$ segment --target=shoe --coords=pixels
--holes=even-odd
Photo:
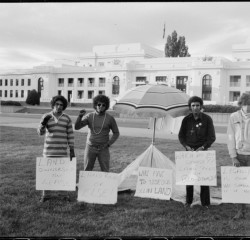
[[[189,203],[185,203],[184,206],[186,208],[191,208],[191,204]]]
[[[42,196],[39,201],[40,202],[42,203],[50,199],[50,197],[46,196]]]
[[[233,220],[244,219],[245,219],[245,215],[242,211],[238,211],[238,212],[233,218]]]

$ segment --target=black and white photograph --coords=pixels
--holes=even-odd
[[[250,239],[250,125],[250,52],[250,2],[45,2],[0,2],[0,212],[0,239],[98,239],[102,240],[141,239],[173,240],[178,239]]]

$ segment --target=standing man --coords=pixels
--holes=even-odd
[[[228,135],[228,141],[227,143],[229,154],[232,160],[232,165],[236,167],[250,167],[250,125],[249,127],[250,119],[250,93],[243,93],[238,101],[238,105],[241,109],[236,112],[232,113],[229,120],[227,133]],[[245,218],[246,210],[246,204],[237,204],[238,212],[233,218],[235,220]]]
[[[84,159],[84,171],[91,171],[93,170],[96,159],[97,158],[101,167],[101,171],[105,172],[109,172],[110,153],[109,148],[119,137],[119,130],[116,122],[114,117],[110,115],[106,112],[108,110],[110,105],[110,101],[108,97],[104,95],[97,95],[93,100],[93,107],[96,111],[86,114],[86,110],[81,110],[77,119],[75,123],[75,129],[78,130],[85,126],[89,126],[89,131],[87,137]],[[111,138],[109,136],[110,129],[113,134]]]
[[[43,154],[44,157],[67,157],[68,155],[67,151],[69,147],[70,160],[75,157],[74,146],[74,136],[73,131],[72,122],[69,116],[63,112],[67,107],[68,101],[62,96],[58,95],[53,97],[50,103],[51,105],[52,111],[43,115],[38,128],[37,131],[40,136],[45,135]],[[44,190],[40,201],[43,202],[49,199],[50,197],[46,195]]]
[[[192,113],[191,113],[184,118],[182,122],[178,137],[181,144],[182,144],[186,151],[204,151],[208,149],[216,139],[214,127],[213,122],[211,117],[206,114],[204,114],[201,110],[203,106],[203,100],[197,96],[193,96],[188,100],[188,105]],[[210,204],[210,193],[209,186],[201,186],[200,195],[201,204],[206,208],[208,208]],[[185,207],[191,207],[193,199],[193,185],[186,185],[186,200]]]

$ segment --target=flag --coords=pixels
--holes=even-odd
[[[163,40],[165,37],[165,22],[164,24],[163,35]]]

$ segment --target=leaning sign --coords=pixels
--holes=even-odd
[[[79,177],[78,194],[78,201],[83,201],[88,203],[105,204],[115,204],[117,201],[117,196],[119,179],[119,175],[115,173],[102,172],[92,171],[80,171]]]
[[[151,168],[147,167],[139,167],[138,172],[138,176],[135,195],[136,197],[149,198],[165,200],[169,200],[171,196],[172,192],[172,170],[168,169]]]
[[[214,149],[209,151],[179,151],[175,152],[176,170],[176,185],[200,185],[215,186],[217,185],[216,166],[216,155]]]
[[[221,174],[222,196],[222,202],[229,203],[244,203],[249,204],[250,202],[250,167],[232,167],[224,166],[222,167],[221,168]]]
[[[76,158],[73,158],[71,162],[69,158],[48,158],[38,157],[36,160],[36,190],[54,190],[71,191],[75,191],[76,185]]]

